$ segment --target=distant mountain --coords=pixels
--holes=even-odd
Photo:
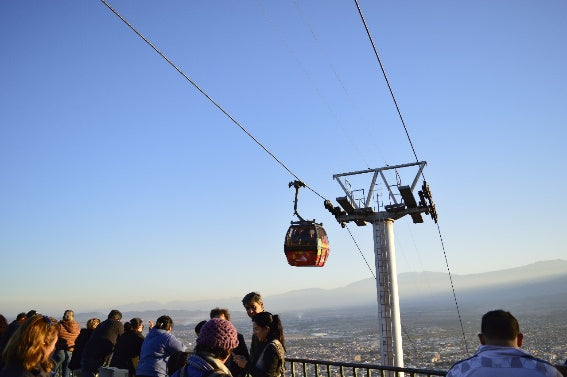
[[[567,295],[567,261],[561,260],[540,262],[520,267],[484,273],[464,275],[452,275],[453,282],[458,299],[464,303],[483,301],[493,304],[523,299],[527,297],[538,297],[539,302],[544,297],[550,297],[554,295]],[[309,289],[298,291],[293,291],[283,294],[269,297],[270,307],[276,310],[303,310],[307,308],[330,308],[350,306],[373,305],[377,304],[376,283],[373,278],[361,280],[340,288],[330,290],[316,289]],[[448,274],[433,272],[412,272],[399,274],[398,279],[398,287],[401,304],[410,304],[453,305],[454,301]],[[563,300],[557,304],[567,305],[567,300]]]
[[[461,275],[452,275],[453,283],[460,306],[464,309],[476,312],[485,308],[503,307],[512,309],[520,305],[525,310],[537,310],[543,307],[550,309],[567,307],[567,260],[551,260],[509,269],[484,273]],[[376,306],[377,302],[375,279],[367,278],[337,289],[325,289],[315,288],[291,291],[286,293],[265,297],[266,306],[273,312],[305,311],[313,309],[338,308],[361,306]],[[438,308],[454,306],[454,300],[448,274],[433,272],[412,272],[399,274],[398,279],[399,292],[402,311],[417,307],[422,308],[428,306]],[[133,303],[120,306],[126,317],[138,316],[146,318],[155,318],[165,312],[190,322],[207,316],[210,309],[217,306],[228,307],[236,319],[245,315],[240,305],[240,298],[228,298],[223,300],[177,301],[164,303],[154,302]],[[105,318],[106,314],[99,314],[99,318]]]

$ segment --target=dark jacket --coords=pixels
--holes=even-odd
[[[17,330],[21,323],[16,320],[13,320],[8,326],[1,335],[0,338],[0,369],[2,369],[3,365],[3,361],[1,356],[8,342],[11,337],[15,332]]]
[[[186,365],[172,375],[172,377],[231,377],[230,371],[228,369],[220,360],[216,359],[206,352],[199,351],[189,357]]]
[[[22,367],[17,365],[11,364],[7,364],[0,372],[0,377],[51,377],[51,374],[45,371],[41,368],[35,371],[27,371]]]
[[[264,348],[255,357],[248,365],[248,373],[255,377],[283,377],[285,368],[285,352],[281,343],[277,340],[273,340],[268,343],[259,343],[264,344]]]
[[[91,336],[84,349],[81,360],[81,368],[97,373],[101,366],[108,365],[111,356],[118,339],[118,337],[124,333],[124,329],[123,325],[120,321],[112,319],[107,319],[97,326]]]
[[[136,373],[136,369],[139,361],[141,348],[144,341],[144,336],[138,331],[131,330],[126,332],[119,338],[114,351],[110,365],[111,367],[115,367],[121,369],[128,369],[130,377],[134,377]]]
[[[248,363],[250,360],[250,356],[245,341],[244,336],[238,332],[238,342],[239,340],[238,346],[234,349],[232,353],[236,355],[240,355],[245,357]],[[231,373],[233,377],[244,377],[246,373],[246,368],[241,368],[235,363],[231,355],[225,363]]]
[[[90,338],[95,329],[87,329],[85,328],[80,330],[80,332],[75,342],[74,350],[72,354],[71,360],[69,364],[69,370],[76,370],[81,368],[81,361],[82,353],[84,349],[86,344]]]

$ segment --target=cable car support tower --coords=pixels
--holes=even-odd
[[[426,163],[426,161],[418,162],[339,174],[333,175],[347,196],[335,198],[341,207],[334,207],[329,200],[325,200],[325,206],[335,217],[338,222],[345,228],[346,223],[353,222],[359,226],[363,226],[370,222],[373,227],[378,309],[378,319],[380,338],[381,363],[387,366],[404,367],[400,316],[395,251],[393,226],[394,221],[406,215],[410,215],[414,223],[423,223],[422,213],[429,215],[437,223],[437,215],[428,184],[424,179],[419,195],[418,203],[413,194]],[[347,177],[363,174],[373,174],[371,183],[367,195],[357,200],[350,189]],[[375,187],[379,179],[383,182],[386,188],[390,204],[382,205],[378,204],[376,212],[370,205],[375,191]],[[417,174],[409,184],[403,185],[398,171],[412,167],[417,170]],[[395,172],[396,182],[391,185],[385,176]]]

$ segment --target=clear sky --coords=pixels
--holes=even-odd
[[[324,269],[299,269],[288,266],[283,253],[283,239],[293,212],[293,191],[286,185],[294,178],[261,149],[99,1],[7,1],[0,1],[0,297],[0,311],[9,314],[34,308],[45,311],[69,308],[84,310],[137,302],[237,297],[255,289],[267,296],[296,289],[337,287],[372,276],[352,240],[323,207],[322,199],[305,189],[300,194],[299,213],[324,223],[331,243],[331,255]],[[563,1],[359,1],[380,54],[419,159],[429,162],[425,171],[439,214],[440,226],[451,272],[458,274],[497,270],[566,256],[565,212],[567,109],[567,3]],[[113,6],[306,183],[330,200],[344,195],[332,174],[416,161],[353,1],[292,0],[272,1],[110,1]],[[395,222],[398,271],[447,271],[435,223],[414,224],[407,218]],[[373,270],[374,263],[371,228],[350,225],[351,230]],[[354,188],[368,188],[368,182]]]

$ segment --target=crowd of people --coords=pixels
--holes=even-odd
[[[129,377],[247,377],[283,377],[285,361],[285,343],[283,329],[278,315],[265,312],[261,295],[253,292],[245,296],[242,302],[253,323],[252,347],[249,352],[243,335],[239,333],[231,322],[228,309],[215,308],[210,311],[210,318],[196,326],[197,337],[195,349],[189,352],[186,347],[172,332],[174,322],[169,315],[160,316],[155,323],[148,321],[149,331],[145,337],[142,333],[144,326],[142,319],[136,317],[122,324],[122,313],[118,310],[112,310],[104,322],[95,317],[88,320],[85,328],[81,329],[76,321],[72,310],[66,310],[61,320],[39,314],[35,310],[20,314],[9,325],[4,317],[0,315],[0,377],[97,377],[103,368],[114,368],[126,371]]]
[[[123,324],[120,310],[112,310],[104,322],[95,317],[88,320],[86,328],[80,329],[72,310],[66,310],[61,320],[40,314],[33,310],[26,313],[20,313],[14,321],[8,324],[5,318],[0,314],[0,377],[97,377],[102,368],[116,368],[124,371],[130,377],[285,377],[285,341],[283,328],[279,315],[265,311],[261,295],[253,291],[243,298],[242,303],[252,322],[253,333],[249,350],[244,338],[230,321],[230,314],[227,309],[217,308],[211,310],[209,319],[201,322],[194,328],[197,336],[195,349],[189,352],[186,347],[172,332],[174,324],[172,318],[166,315],[160,316],[155,323],[148,321],[149,331],[145,338],[142,333],[144,326],[142,319],[136,317]],[[479,337],[481,345],[473,357],[457,362],[448,372],[447,377],[519,376],[524,377],[562,377],[561,372],[550,364],[533,356],[521,349],[523,338],[518,322],[511,313],[503,310],[494,310],[483,315]]]

